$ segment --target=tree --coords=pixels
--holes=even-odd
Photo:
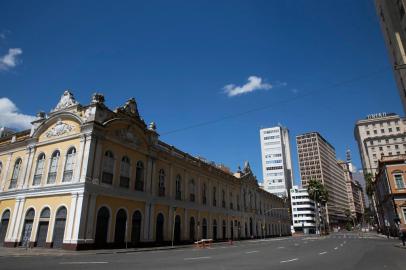
[[[314,179],[310,179],[307,190],[310,198],[311,199],[315,201],[315,210],[316,226],[316,230],[318,230],[318,219],[319,213],[317,204],[319,203],[325,206],[328,200],[328,192],[325,187],[321,182]]]
[[[320,181],[313,179],[312,178],[309,182],[307,191],[308,189],[309,197],[313,200],[314,200],[319,203],[326,204],[326,203],[328,200],[328,192],[325,187]]]
[[[374,190],[374,178],[372,174],[370,173],[365,173],[364,175],[366,186],[366,193],[369,198],[371,198],[373,196]]]

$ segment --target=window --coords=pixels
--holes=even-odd
[[[114,171],[114,156],[112,152],[110,151],[106,151],[104,157],[103,164],[102,183],[109,184],[111,185],[113,183]]]
[[[400,127],[396,127],[396,131],[400,132],[398,131],[400,131]]]
[[[230,204],[230,209],[233,209],[233,195],[231,191],[229,194],[229,199],[230,201],[229,206]]]
[[[391,132],[392,132],[392,128],[388,128],[388,131]]]
[[[377,134],[377,130],[373,130],[374,134]]]
[[[138,161],[136,165],[136,173],[135,186],[135,190],[142,191],[144,190],[144,166],[142,161]]]
[[[21,169],[22,162],[21,158],[18,158],[15,162],[14,168],[9,188],[12,189],[12,188],[16,188],[18,179]]]
[[[42,177],[44,171],[45,159],[45,154],[43,153],[41,153],[38,157],[35,171],[33,181],[33,186],[35,186],[40,185]]]
[[[216,187],[213,187],[213,199],[212,197],[213,201],[212,203],[214,207],[215,205],[216,207]]]
[[[205,205],[207,202],[207,197],[206,193],[207,187],[206,189],[206,185],[204,182],[202,189],[202,203]]]
[[[385,130],[383,129],[381,129],[381,133],[385,133]]]
[[[175,193],[176,191],[175,195],[175,199],[178,200],[182,200],[181,193],[181,177],[182,176],[178,175],[176,177],[175,187],[176,187]]]
[[[400,189],[404,189],[405,187],[405,186],[402,175],[400,174],[395,174],[394,176],[397,188]]]
[[[50,168],[48,174],[48,178],[47,183],[50,184],[54,184],[56,181],[57,174],[58,164],[60,153],[59,151],[55,151],[52,155],[50,163]]]
[[[66,157],[64,172],[62,181],[64,182],[68,182],[72,181],[73,176],[73,172],[75,164],[75,161],[76,149],[73,147],[68,150]]]
[[[190,201],[193,202],[195,201],[195,184],[194,179],[190,179],[189,182],[189,187],[190,197]]]
[[[366,134],[369,135],[370,135],[370,131],[366,131]]]
[[[124,156],[121,161],[120,174],[120,187],[129,188],[130,178],[130,170],[131,166],[130,163],[130,159],[126,156]]]
[[[373,141],[370,141],[370,145],[373,145]]]
[[[161,168],[159,172],[158,187],[158,196],[163,197],[165,196],[165,171],[162,169]]]

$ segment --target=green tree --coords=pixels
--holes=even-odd
[[[370,173],[365,173],[364,175],[366,186],[366,193],[370,200],[372,198],[374,191],[374,178],[372,174]]]
[[[328,192],[325,187],[320,181],[313,179],[312,178],[309,182],[307,190],[308,190],[309,196],[312,200],[314,200],[319,203],[324,204],[328,201]]]

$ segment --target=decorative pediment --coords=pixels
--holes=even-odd
[[[132,115],[139,117],[139,113],[138,111],[136,102],[134,98],[132,98],[128,100],[123,106],[118,108],[117,111],[120,112]]]
[[[61,98],[57,105],[52,112],[53,112],[65,109],[69,107],[74,106],[79,104],[75,99],[73,95],[73,94],[68,91],[65,91],[61,97]]]
[[[134,146],[138,146],[140,144],[140,140],[139,139],[134,133],[131,129],[129,129],[121,128],[123,129],[119,129],[115,130],[114,135],[121,141],[130,144]]]
[[[60,118],[55,125],[49,130],[45,134],[47,138],[55,137],[63,135],[71,132],[74,130],[74,126],[71,125],[63,122],[62,121]]]

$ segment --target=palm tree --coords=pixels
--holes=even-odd
[[[318,203],[319,203],[325,206],[328,200],[328,192],[325,187],[320,181],[313,179],[312,178],[309,182],[307,190],[308,190],[309,196],[310,198],[314,200],[315,204],[315,209],[316,229],[317,232],[318,228],[318,222],[319,216],[318,218],[319,213],[318,208]]]

